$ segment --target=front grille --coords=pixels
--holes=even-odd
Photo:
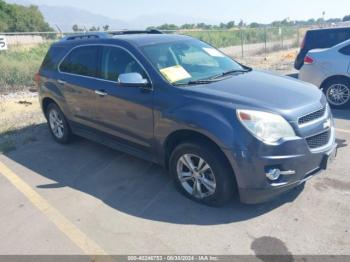
[[[331,134],[331,130],[328,130],[324,132],[310,137],[306,138],[307,143],[309,147],[309,148],[313,149],[321,147],[327,145],[330,139]]]
[[[326,111],[326,106],[321,109],[312,113],[311,113],[299,118],[298,120],[298,124],[301,125],[302,125],[317,119],[323,117]]]

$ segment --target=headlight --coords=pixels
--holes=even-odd
[[[275,114],[260,111],[248,110],[237,110],[237,114],[238,118],[245,128],[246,128],[256,137],[260,140],[268,144],[275,143],[281,138],[294,137],[295,133],[293,129],[290,125],[282,116]]]

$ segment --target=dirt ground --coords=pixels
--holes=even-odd
[[[270,53],[266,56],[256,56],[240,58],[241,57],[236,57],[236,60],[255,69],[257,69],[277,72],[282,75],[294,75],[298,72],[294,69],[294,62],[296,57],[298,53],[298,48],[292,48],[294,49],[280,51],[276,52]]]
[[[27,92],[23,92],[12,94],[0,95],[0,152],[6,153],[16,148],[17,145],[26,143],[35,140],[35,127],[39,124],[43,123],[45,120],[40,108],[37,93]]]

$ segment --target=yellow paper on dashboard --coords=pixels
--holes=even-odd
[[[174,66],[161,69],[160,70],[161,74],[171,83],[186,79],[191,78],[191,76],[181,65],[178,65]]]

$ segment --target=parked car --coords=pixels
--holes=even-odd
[[[313,84],[321,88],[324,92],[330,105],[335,108],[344,108],[350,106],[350,40],[348,40],[331,48],[325,49],[315,49],[308,52],[304,60],[304,64],[299,73],[299,79]]]
[[[345,27],[343,28],[332,28],[314,29],[307,31],[301,45],[300,51],[296,58],[294,66],[296,70],[300,70],[304,63],[304,59],[308,51],[314,49],[325,48],[329,48],[340,43],[350,39],[350,27]]]
[[[336,154],[336,147],[332,115],[323,93],[315,86],[293,79],[253,70],[236,62],[208,44],[187,36],[161,34],[155,31],[145,32],[126,32],[91,34],[70,36],[52,45],[36,77],[39,89],[40,102],[53,138],[59,143],[68,143],[74,134],[93,140],[119,150],[164,166],[171,174],[180,190],[191,199],[210,205],[221,205],[227,202],[237,189],[242,203],[258,203],[269,199],[304,182],[327,167]]]

